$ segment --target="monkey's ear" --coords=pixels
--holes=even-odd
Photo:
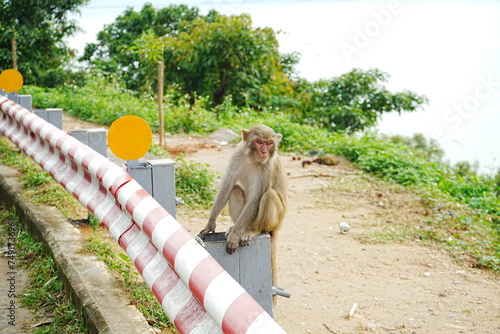
[[[249,130],[247,129],[242,129],[241,132],[242,137],[243,141],[245,141],[246,142],[248,138],[248,136]]]
[[[280,142],[283,137],[283,135],[281,134],[277,134],[278,142]]]

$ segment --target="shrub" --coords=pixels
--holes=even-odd
[[[185,160],[185,156],[181,156],[176,161],[176,195],[182,199],[187,205],[196,207],[205,206],[212,204],[215,192],[213,184],[214,179],[214,175],[206,169],[206,165]]]

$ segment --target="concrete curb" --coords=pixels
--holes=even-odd
[[[55,261],[66,290],[76,307],[82,311],[84,318],[92,333],[119,334],[134,334],[155,333],[135,306],[131,305],[130,301],[104,263],[87,254],[78,253],[85,242],[85,238],[76,227],[71,224],[56,208],[45,206],[36,206],[21,197],[21,185],[17,180],[18,176],[17,171],[12,168],[0,165],[0,201],[9,207],[13,207],[23,223],[30,232],[37,240],[46,244]]]

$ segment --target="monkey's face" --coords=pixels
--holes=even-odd
[[[254,150],[257,160],[258,160],[262,163],[266,162],[269,157],[273,154],[274,150],[275,144],[273,140],[268,140],[260,138],[256,138],[253,143],[253,146]]]

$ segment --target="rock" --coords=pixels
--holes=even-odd
[[[240,135],[231,130],[226,128],[222,128],[222,129],[216,131],[209,135],[208,138],[218,142],[227,142],[229,143],[241,137],[240,136]]]

